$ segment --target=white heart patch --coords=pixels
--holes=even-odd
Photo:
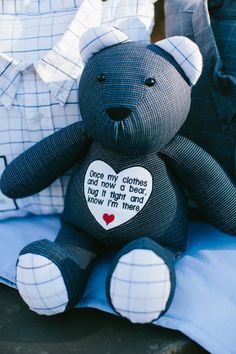
[[[84,181],[84,192],[88,207],[93,216],[100,225],[106,230],[114,228],[126,222],[135,216],[146,204],[151,194],[153,186],[153,181],[151,173],[145,168],[138,166],[126,169],[117,174],[108,164],[100,160],[96,160],[90,164],[87,170]]]

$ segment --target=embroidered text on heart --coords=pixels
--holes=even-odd
[[[150,172],[146,169],[140,166],[136,166],[129,168],[117,173],[106,163],[100,160],[96,160],[89,165],[84,180],[84,192],[88,207],[91,213],[96,220],[104,229],[108,230],[118,226],[132,219],[137,213],[141,211],[147,202],[151,194],[153,181]]]

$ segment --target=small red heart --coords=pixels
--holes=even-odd
[[[110,215],[106,213],[103,215],[103,220],[105,221],[107,225],[113,221],[114,221],[115,217],[113,214],[110,214]]]

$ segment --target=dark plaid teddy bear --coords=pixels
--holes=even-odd
[[[172,299],[175,286],[175,274],[174,263],[179,252],[185,250],[186,240],[187,210],[182,184],[186,187],[212,223],[224,232],[236,235],[236,188],[215,160],[199,147],[189,140],[176,134],[188,115],[191,99],[191,86],[195,84],[201,72],[202,60],[197,46],[185,37],[174,37],[152,44],[132,42],[123,32],[113,27],[103,26],[88,31],[81,41],[81,54],[86,64],[81,78],[79,90],[79,105],[83,121],[71,125],[55,133],[38,143],[21,155],[6,168],[1,179],[2,192],[12,198],[21,198],[41,191],[74,165],[74,170],[66,195],[64,211],[61,218],[61,228],[54,243],[44,239],[31,243],[22,250],[18,258],[16,282],[21,296],[33,311],[48,315],[60,313],[72,307],[81,297],[92,267],[98,256],[110,250],[116,253],[107,277],[107,297],[116,312],[134,322],[145,323],[153,321],[166,311]]]

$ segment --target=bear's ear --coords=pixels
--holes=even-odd
[[[121,43],[130,42],[131,40],[123,31],[113,26],[105,24],[100,26],[91,28],[85,32],[81,38],[80,43],[80,53],[82,58],[85,63],[96,53],[108,47]]]
[[[201,75],[203,63],[202,56],[198,47],[195,43],[186,37],[182,36],[175,36],[156,42],[155,45],[156,45],[171,55],[179,65],[182,69],[189,80],[191,85],[195,85]]]

